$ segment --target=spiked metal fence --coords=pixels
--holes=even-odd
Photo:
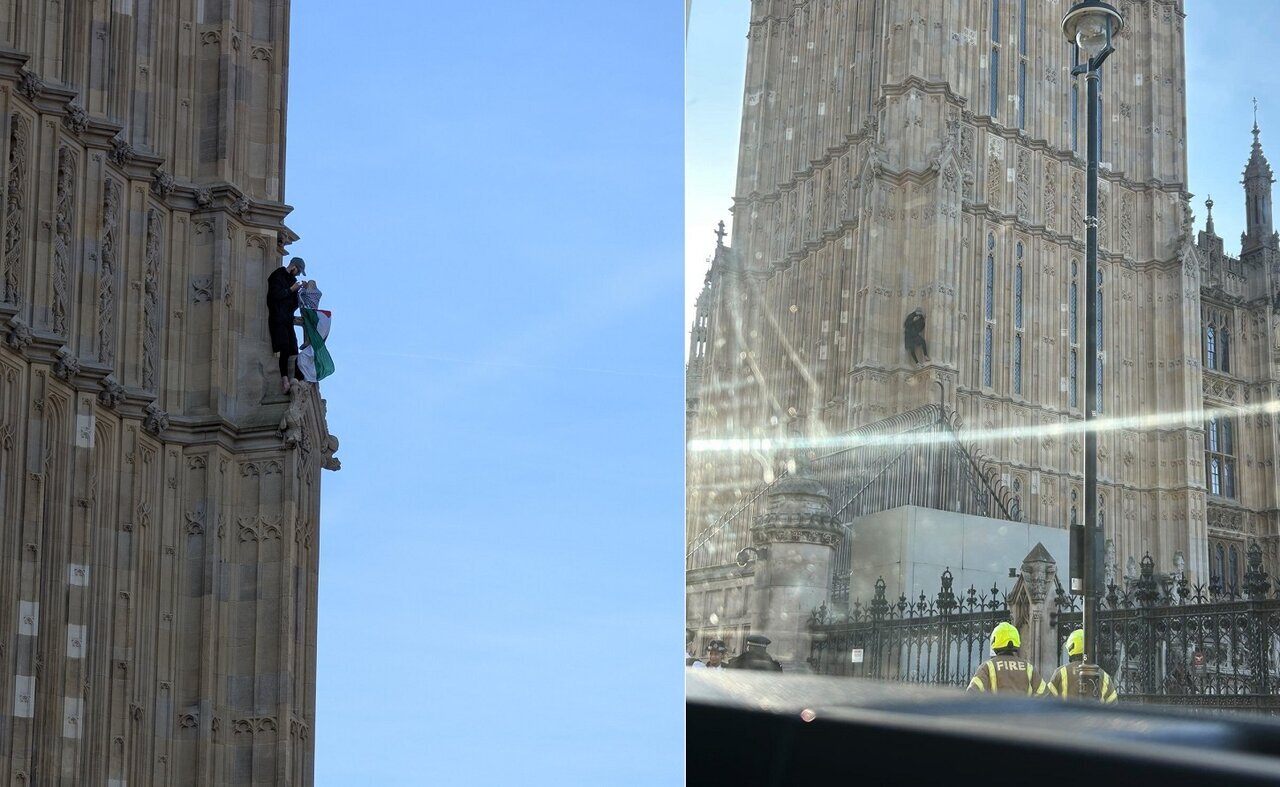
[[[1005,596],[996,586],[981,593],[973,587],[957,597],[952,589],[953,576],[948,568],[941,576],[942,590],[931,600],[922,591],[915,601],[901,594],[895,603],[886,598],[884,578],[877,579],[874,596],[866,607],[855,601],[844,620],[835,620],[825,604],[813,613],[810,624],[813,637],[810,663],[818,673],[944,685],[965,685],[987,655],[987,639],[993,626],[1010,618]]]
[[[1253,709],[1280,716],[1280,601],[1262,564],[1261,551],[1255,542],[1247,549],[1247,566],[1241,595],[1223,589],[1215,577],[1208,585],[1192,584],[1185,576],[1167,575],[1157,578],[1150,555],[1141,560],[1140,575],[1126,583],[1127,588],[1109,584],[1099,616],[1099,663],[1112,675],[1123,698],[1131,702],[1199,707]],[[1058,590],[1055,623],[1059,644],[1081,623],[1079,599]]]
[[[1280,716],[1280,588],[1262,568],[1261,550],[1255,542],[1249,546],[1242,595],[1226,591],[1216,579],[1199,586],[1181,574],[1156,575],[1150,555],[1143,557],[1139,575],[1108,586],[1099,615],[1099,663],[1113,678],[1123,702],[1217,709],[1248,709]],[[988,638],[994,625],[1011,618],[1007,598],[995,587],[981,593],[972,587],[957,597],[949,569],[941,577],[941,590],[931,599],[922,591],[914,601],[901,594],[895,603],[886,598],[884,580],[879,579],[870,604],[853,603],[846,615],[833,614],[826,604],[813,612],[810,622],[812,641],[809,663],[820,674],[963,686],[988,654]],[[1060,658],[1069,632],[1082,626],[1080,599],[1065,592],[1059,583],[1049,619],[1056,633]]]

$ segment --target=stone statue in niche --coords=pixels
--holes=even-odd
[[[918,307],[906,316],[903,326],[905,350],[913,363],[929,362],[927,343],[923,336],[926,323],[925,315],[922,308]],[[918,358],[916,350],[920,351]]]

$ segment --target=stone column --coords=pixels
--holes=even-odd
[[[781,663],[785,672],[809,672],[810,636],[807,624],[812,611],[828,598],[832,559],[843,532],[831,512],[831,498],[821,483],[814,479],[806,467],[800,466],[796,472],[780,480],[767,495],[765,513],[758,516],[752,528],[753,543],[760,552],[756,569],[754,587],[756,632],[770,637],[769,653]]]
[[[1010,595],[1011,622],[1019,629],[1022,643],[1021,655],[1032,662],[1046,681],[1059,664],[1057,637],[1051,622],[1055,598],[1056,562],[1039,541],[1022,562],[1021,574]]]

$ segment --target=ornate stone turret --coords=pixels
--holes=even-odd
[[[1261,249],[1275,250],[1279,246],[1273,232],[1271,185],[1274,181],[1271,168],[1262,150],[1259,138],[1260,131],[1256,119],[1256,103],[1255,99],[1255,121],[1252,129],[1253,141],[1249,160],[1244,170],[1242,183],[1245,187],[1246,211],[1246,229],[1242,236],[1242,259]]]
[[[1051,623],[1056,587],[1056,562],[1042,543],[1038,542],[1022,561],[1019,578],[1009,596],[1012,623],[1019,628],[1022,638],[1021,655],[1031,661],[1046,677],[1058,664],[1057,642],[1054,627]]]
[[[752,528],[753,542],[760,554],[755,573],[755,619],[760,622],[758,631],[773,640],[768,651],[782,664],[785,671],[808,672],[810,668],[806,660],[810,652],[809,615],[827,598],[832,560],[843,535],[839,521],[832,516],[830,496],[824,486],[813,477],[805,461],[800,459],[793,473],[781,479],[768,494],[764,514],[758,516]]]
[[[713,279],[727,263],[731,250],[723,244],[725,233],[724,222],[720,221],[715,232],[717,243],[711,266],[706,274],[703,287],[696,301],[694,319],[690,332],[690,341],[686,371],[686,383],[687,427],[691,429],[698,411],[707,355],[712,336],[712,323],[714,298]]]

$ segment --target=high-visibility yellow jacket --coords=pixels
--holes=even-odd
[[[1081,661],[1072,661],[1066,665],[1060,666],[1054,673],[1050,680],[1050,686],[1058,697],[1064,699],[1097,699],[1104,703],[1114,703],[1118,696],[1111,677],[1098,666],[1100,677],[1100,696],[1096,696],[1091,692],[1082,692],[1081,688],[1080,675],[1082,665]]]
[[[1039,676],[1031,663],[1015,654],[998,654],[980,665],[968,685],[968,691],[1035,696],[1055,693],[1052,687],[1045,683]]]

